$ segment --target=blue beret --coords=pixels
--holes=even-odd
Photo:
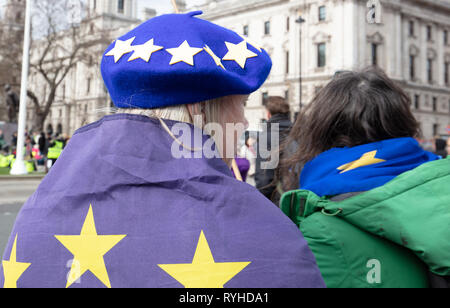
[[[270,72],[272,63],[268,54],[258,46],[251,45],[247,39],[232,31],[194,16],[203,13],[199,11],[186,14],[170,14],[152,18],[118,39],[106,50],[101,63],[101,71],[105,84],[116,107],[121,108],[154,108],[198,102],[235,94],[249,94],[257,90],[267,78]]]

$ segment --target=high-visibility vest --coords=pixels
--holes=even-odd
[[[0,155],[0,168],[6,168],[10,166],[10,161],[9,157],[2,155]]]
[[[63,143],[59,141],[55,141],[55,145],[53,147],[49,148],[48,153],[48,158],[51,159],[58,159],[62,152],[63,148]]]
[[[34,162],[32,161],[26,161],[24,162],[28,173],[34,172],[36,170],[35,167]],[[11,161],[11,169],[14,164],[16,160],[16,158],[13,158]]]
[[[27,161],[25,162],[26,168],[28,173],[34,172],[36,169],[35,170],[35,165],[33,161]]]

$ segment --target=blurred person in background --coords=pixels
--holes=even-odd
[[[48,150],[48,146],[46,134],[43,132],[41,132],[40,135],[38,142],[39,148],[39,152],[40,150],[41,155],[46,156],[47,156]]]
[[[241,149],[240,153],[240,157],[247,159],[249,161],[250,165],[248,172],[248,176],[250,177],[254,177],[255,173],[256,155],[256,150],[255,148],[256,140],[250,136],[250,132],[247,131],[245,134],[245,142]]]
[[[272,155],[278,155],[283,156],[283,153],[279,153],[279,144],[272,144],[272,133],[278,134],[279,138],[279,143],[281,144],[287,136],[292,126],[292,122],[290,120],[290,106],[283,97],[273,96],[268,98],[266,109],[268,121],[264,127],[263,131],[258,138],[258,151],[261,151],[260,142],[267,142],[267,149],[271,154],[269,158],[263,158],[260,152],[257,153],[255,168],[255,178],[256,188],[267,198],[278,205],[280,196],[280,194],[277,189],[278,183],[274,183],[275,175],[275,169],[262,169],[262,163],[271,160]]]
[[[437,136],[434,140],[433,147],[434,151],[433,152],[437,155],[445,159],[447,157],[448,153],[446,149],[447,143],[445,140],[438,137]]]
[[[0,150],[2,150],[6,145],[6,143],[4,135],[2,130],[0,130]]]
[[[450,154],[450,137],[448,137],[447,140],[447,147],[446,148],[447,154]]]

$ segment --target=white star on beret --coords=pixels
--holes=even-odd
[[[204,48],[196,48],[190,47],[187,41],[185,40],[179,47],[175,48],[166,49],[167,53],[168,52],[173,56],[171,60],[170,65],[172,65],[180,62],[184,62],[192,66],[194,66],[194,56],[204,50],[202,49]]]
[[[220,58],[213,52],[209,46],[205,45],[204,50],[211,56],[214,61],[216,65],[226,70],[222,63]]]
[[[132,38],[126,41],[116,40],[115,47],[106,54],[106,56],[114,56],[115,63],[117,63],[122,57],[124,55],[133,51],[135,47],[131,46],[132,43],[135,39],[135,37]]]
[[[162,49],[164,48],[161,46],[154,45],[154,40],[152,37],[152,39],[146,42],[145,44],[133,46],[134,48],[134,52],[127,62],[129,62],[140,58],[141,59],[147,62],[149,62],[150,59],[153,53]]]
[[[224,57],[223,60],[232,60],[239,64],[242,69],[244,69],[246,64],[247,59],[250,58],[257,57],[257,54],[254,53],[247,48],[247,40],[246,42],[245,40],[238,44],[234,44],[229,42],[225,42],[226,45],[229,51],[228,52]]]
[[[247,43],[251,45],[260,52],[262,52],[262,46],[261,46],[252,40],[245,36],[241,35],[240,35],[242,39],[244,39]]]

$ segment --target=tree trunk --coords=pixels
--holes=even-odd
[[[44,131],[44,125],[46,118],[47,115],[45,113],[41,112],[35,112],[35,118],[34,116],[33,126],[32,130],[39,133]]]

